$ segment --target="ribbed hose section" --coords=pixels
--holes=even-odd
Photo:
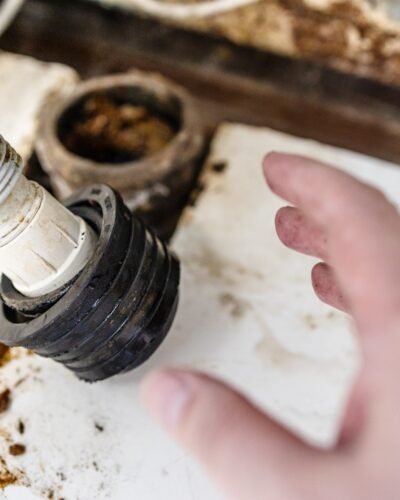
[[[179,282],[179,265],[175,257],[170,255],[164,245],[145,229],[141,222],[134,220],[132,234],[124,262],[102,301],[72,330],[61,338],[45,346],[36,348],[37,353],[60,362],[76,373],[79,378],[90,381],[99,380],[133,368],[147,359],[163,340],[172,323],[178,299],[177,289]]]
[[[0,136],[0,205],[6,200],[11,193],[22,173],[23,167],[23,163],[22,159],[18,154],[2,136]]]
[[[99,243],[92,260],[64,295],[37,317],[24,323],[13,318],[16,309],[0,312],[0,339],[8,345],[18,345],[31,349],[41,355],[62,363],[82,379],[89,381],[101,380],[140,365],[155,351],[167,334],[174,319],[178,302],[180,274],[180,267],[177,259],[140,221],[133,218],[118,195],[106,186],[96,186],[86,190],[69,202],[69,208],[77,215],[81,217],[99,233]],[[2,284],[2,295],[10,294],[9,285]],[[14,304],[18,304],[13,293]]]
[[[179,265],[176,259],[170,255],[164,245],[156,240],[154,236],[138,227],[137,233],[145,240],[145,251],[139,264],[133,271],[135,275],[123,299],[103,325],[99,336],[94,335],[95,341],[90,352],[87,347],[77,357],[64,363],[81,378],[87,380],[110,376],[114,372],[127,371],[139,365],[147,359],[161,343],[170,327],[175,314],[178,298],[177,289],[179,281]],[[116,331],[112,331],[115,324],[121,325]]]

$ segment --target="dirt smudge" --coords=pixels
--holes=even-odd
[[[26,446],[20,443],[15,443],[9,446],[9,451],[10,455],[15,456],[20,456],[26,453]]]
[[[228,292],[220,294],[218,298],[221,305],[225,308],[227,308],[232,318],[236,319],[240,319],[244,317],[251,307],[249,303],[239,297]]]
[[[2,413],[6,412],[9,408],[11,403],[11,393],[10,389],[4,389],[0,394],[0,413]]]
[[[306,314],[304,317],[304,320],[305,324],[309,330],[313,330],[317,329],[318,325],[318,324],[315,317],[314,316],[310,314]]]

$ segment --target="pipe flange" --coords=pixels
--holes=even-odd
[[[204,126],[201,122],[195,101],[185,89],[159,75],[136,70],[127,73],[97,77],[86,81],[78,85],[73,92],[67,95],[55,94],[46,103],[40,117],[36,149],[41,165],[49,176],[53,188],[58,198],[63,198],[81,188],[94,183],[105,183],[120,192],[128,208],[142,217],[146,224],[154,228],[159,236],[170,237],[178,213],[183,207],[193,186],[206,152],[206,135]],[[81,120],[82,108],[90,100],[100,96],[120,105],[134,105],[156,111],[174,124],[174,134],[167,144],[155,153],[145,154],[141,157],[116,161],[95,159],[70,148],[63,138],[61,132],[66,124]],[[98,144],[106,143],[102,135],[105,131],[100,126]],[[102,114],[97,114],[98,122],[107,122],[110,118]],[[96,140],[86,139],[83,144],[97,144]],[[128,140],[127,145],[135,141]]]
[[[72,280],[62,287],[56,290],[38,298],[32,298],[24,296],[17,290],[15,288],[12,283],[7,277],[3,275],[0,284],[0,299],[2,300],[6,307],[22,317],[33,319],[45,311],[65,294],[76,279]]]

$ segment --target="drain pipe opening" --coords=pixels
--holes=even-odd
[[[36,150],[41,164],[50,177],[55,193],[62,198],[81,188],[93,183],[104,183],[119,191],[129,209],[138,215],[162,237],[171,236],[167,222],[185,203],[196,179],[206,147],[205,132],[198,118],[199,113],[191,97],[185,90],[160,76],[135,71],[130,73],[96,78],[83,83],[69,97],[54,96],[45,107],[40,123]]]

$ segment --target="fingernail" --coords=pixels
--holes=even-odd
[[[162,425],[171,430],[177,427],[190,400],[191,396],[191,391],[183,373],[172,371],[161,371],[149,375],[142,384],[140,392],[145,403],[152,414]]]
[[[275,160],[279,159],[284,156],[286,156],[285,153],[280,152],[278,151],[272,150],[265,155],[263,163],[264,163],[264,166],[268,164],[268,165]]]

